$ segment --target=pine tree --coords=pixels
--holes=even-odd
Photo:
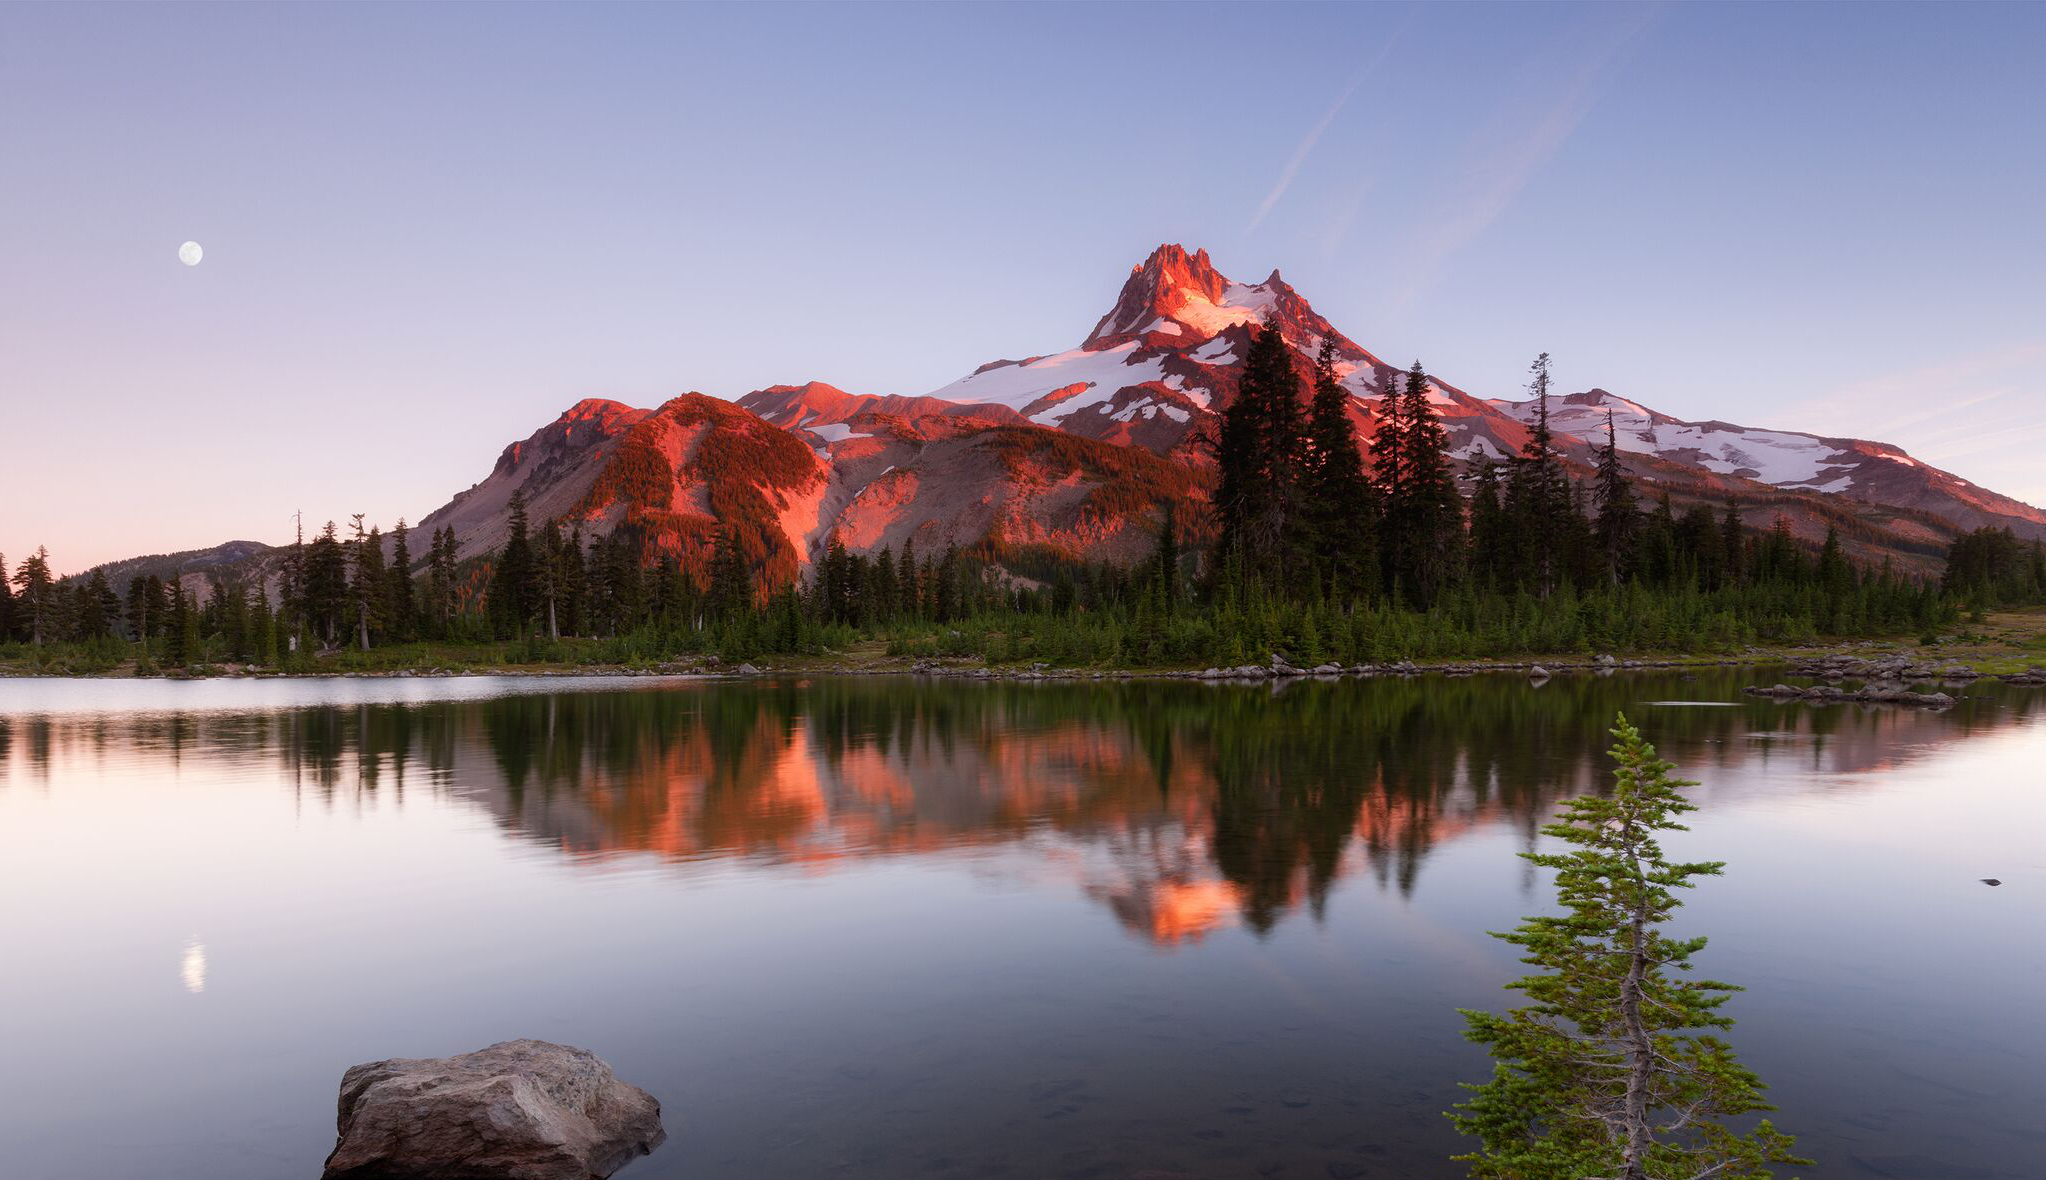
[[[442,639],[452,638],[458,611],[458,546],[450,525],[435,530],[428,560],[427,599],[426,610],[435,634]]]
[[[386,630],[390,641],[398,643],[409,642],[417,638],[417,605],[412,572],[412,560],[409,548],[409,530],[404,518],[400,516],[392,535],[392,556],[387,578],[387,587],[384,613]]]
[[[294,543],[285,557],[280,576],[280,614],[289,620],[289,627],[295,639],[303,629],[306,617],[307,554],[303,534],[303,513],[294,512],[296,526]]]
[[[203,648],[199,608],[180,580],[175,579],[167,584],[169,599],[165,633],[167,661],[175,667],[186,667],[199,662],[203,655]]]
[[[164,584],[158,575],[132,578],[129,585],[126,601],[126,617],[130,635],[136,641],[145,645],[152,639],[162,634],[168,612],[168,604]]]
[[[535,610],[533,591],[536,579],[535,561],[531,545],[525,497],[522,487],[513,489],[509,504],[509,534],[493,568],[487,598],[487,606],[497,634],[501,637],[517,637],[524,634]]]
[[[112,633],[121,611],[121,601],[111,589],[103,567],[95,567],[83,589],[79,621],[83,636],[87,638],[102,638]]]
[[[1739,585],[1749,575],[1746,566],[1746,545],[1741,515],[1737,503],[1730,501],[1727,506],[1720,533],[1722,552],[1722,567],[1725,583],[1730,586]]]
[[[1555,448],[1549,418],[1550,357],[1542,352],[1530,366],[1531,380],[1528,387],[1535,397],[1536,417],[1530,435],[1509,471],[1504,506],[1518,546],[1516,579],[1544,598],[1555,590],[1560,577],[1561,533],[1568,525],[1562,517],[1567,508],[1568,482]]]
[[[1479,461],[1469,508],[1469,570],[1472,581],[1482,588],[1496,588],[1511,581],[1513,568],[1513,542],[1501,500],[1497,466],[1488,457]]]
[[[956,621],[963,617],[963,604],[961,592],[960,557],[956,542],[948,545],[942,557],[936,565],[933,581],[933,616],[936,622],[947,623]]]
[[[1255,331],[1234,399],[1223,412],[1217,448],[1218,467],[1217,510],[1220,533],[1216,552],[1241,554],[1245,567],[1270,574],[1274,586],[1285,587],[1306,548],[1305,521],[1299,517],[1304,435],[1298,375],[1294,370],[1290,351],[1276,327],[1261,327]]]
[[[186,591],[181,581],[173,581],[173,593],[185,603],[183,611],[178,612],[182,638],[182,650],[186,653],[184,659],[187,664],[201,662],[206,656],[204,640],[205,633],[201,620],[201,613],[195,592]]]
[[[819,616],[827,623],[852,623],[854,593],[851,572],[851,560],[841,539],[834,531],[827,544],[826,553],[819,570]]]
[[[1568,853],[1523,853],[1524,858],[1554,872],[1562,915],[1531,917],[1502,939],[1522,948],[1537,973],[1510,984],[1532,1002],[1504,1015],[1465,1010],[1469,1038],[1486,1046],[1496,1061],[1493,1077],[1451,1116],[1460,1131],[1479,1138],[1480,1149],[1462,1157],[1477,1180],[1550,1180],[1561,1178],[1768,1180],[1771,1163],[1807,1163],[1791,1155],[1793,1140],[1766,1120],[1742,1135],[1726,1121],[1769,1109],[1760,1081],[1712,1031],[1732,1026],[1719,1009],[1736,989],[1723,983],[1688,978],[1692,957],[1706,944],[1703,938],[1673,939],[1663,929],[1680,903],[1674,891],[1722,871],[1720,862],[1671,862],[1664,857],[1657,833],[1686,830],[1675,818],[1693,809],[1667,764],[1621,715],[1615,728],[1616,783],[1611,795],[1574,799],[1543,832],[1574,847]]]
[[[188,607],[180,585],[173,582],[166,585],[169,591],[168,609],[165,616],[164,651],[166,663],[174,667],[186,666],[192,658],[188,645],[187,624]]]
[[[325,646],[332,647],[339,642],[346,620],[349,603],[347,557],[338,537],[335,523],[330,520],[308,548],[305,559],[304,607],[308,624]]]
[[[1599,453],[1595,490],[1597,512],[1595,539],[1606,577],[1611,584],[1618,585],[1627,575],[1637,515],[1633,496],[1618,456],[1614,419],[1610,408],[1607,415],[1607,439]]]
[[[1161,608],[1167,612],[1175,610],[1181,598],[1181,559],[1176,504],[1169,500],[1163,503],[1156,552],[1153,560],[1154,570],[1153,576],[1158,586]]]
[[[1409,371],[1399,407],[1401,439],[1398,445],[1402,473],[1396,499],[1386,501],[1385,514],[1392,543],[1393,584],[1418,605],[1426,606],[1451,583],[1463,545],[1462,501],[1450,466],[1447,435],[1427,394],[1428,378],[1418,360]]]
[[[624,528],[617,528],[604,538],[599,559],[608,621],[612,635],[624,634],[639,626],[646,619],[647,597],[642,556],[639,541]],[[741,572],[744,568],[742,558],[738,558]]]
[[[56,623],[57,607],[55,585],[51,574],[46,547],[39,546],[35,552],[22,562],[12,579],[17,592],[15,608],[22,617],[22,624],[31,644],[39,646],[57,638]]]
[[[1839,599],[1852,592],[1854,578],[1853,569],[1844,554],[1837,526],[1829,524],[1821,549],[1817,569],[1820,585],[1829,594]]]
[[[550,519],[542,529],[535,562],[536,606],[545,616],[549,640],[558,640],[560,636],[560,606],[566,579],[567,547],[556,519]]]
[[[729,621],[752,608],[754,604],[752,580],[736,541],[728,530],[720,529],[715,537],[710,564],[706,609],[712,620],[720,623]]]
[[[0,643],[10,642],[14,635],[14,598],[11,585],[11,580],[8,576],[4,554],[0,554]]]
[[[878,624],[892,621],[898,614],[901,595],[896,559],[891,547],[885,546],[874,556],[871,581],[872,612],[870,622]]]
[[[360,650],[367,651],[371,646],[373,626],[379,622],[383,602],[388,591],[382,554],[380,529],[373,527],[366,533],[363,526],[364,513],[351,516],[353,535],[351,544],[354,568],[350,591],[357,640]]]
[[[276,662],[275,623],[261,579],[257,578],[249,589],[244,608],[250,637],[248,655],[251,662],[261,665],[271,665]]]
[[[1324,338],[1316,360],[1307,434],[1307,469],[1305,479],[1305,507],[1311,547],[1317,559],[1320,586],[1342,603],[1370,598],[1378,580],[1377,529],[1379,512],[1375,492],[1368,477],[1351,412],[1352,399],[1337,377],[1335,344],[1332,336]]]

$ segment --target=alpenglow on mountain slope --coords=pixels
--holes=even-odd
[[[534,519],[560,518],[596,535],[624,527],[690,566],[703,561],[716,528],[729,527],[769,583],[795,578],[835,535],[856,553],[914,544],[923,553],[958,544],[1028,575],[1059,559],[1133,561],[1149,551],[1163,504],[1178,503],[1197,532],[1213,471],[1204,439],[1233,394],[1253,328],[1276,324],[1304,369],[1323,338],[1333,339],[1361,433],[1368,439],[1395,368],[1338,330],[1276,273],[1249,285],[1222,276],[1205,253],[1164,244],[1131,271],[1113,304],[1079,345],[1061,352],[997,361],[923,396],[853,394],[820,382],[770,386],[731,402],[689,393],[652,410],[588,399],[504,452],[490,476],[420,522],[424,528],[453,527],[465,555],[482,555],[503,542],[512,487],[523,487]],[[1738,502],[1749,526],[1762,529],[1781,515],[1808,541],[1837,524],[1856,555],[1929,571],[1954,534],[1982,524],[2007,525],[2026,536],[2046,536],[2046,513],[1926,465],[1888,444],[1674,418],[1599,389],[1550,398],[1551,425],[1581,475],[1611,413],[1619,449],[1649,500],[1666,491],[1676,504]],[[1533,401],[1479,397],[1434,377],[1429,391],[1467,468],[1519,452],[1535,413]]]

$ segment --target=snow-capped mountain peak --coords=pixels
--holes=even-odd
[[[1058,353],[990,364],[930,395],[945,400],[1006,404],[1036,423],[1110,441],[1133,443],[1164,453],[1187,438],[1197,417],[1220,409],[1233,394],[1235,377],[1256,326],[1275,326],[1305,361],[1326,337],[1336,340],[1339,370],[1351,391],[1366,398],[1377,395],[1386,367],[1375,357],[1339,333],[1273,270],[1260,284],[1235,282],[1216,269],[1206,252],[1169,243],[1159,246],[1129,273],[1115,303],[1077,347]]]

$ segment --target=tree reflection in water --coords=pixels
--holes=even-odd
[[[1711,788],[1714,768],[1742,758],[1796,757],[1833,773],[1863,769],[1915,743],[1949,740],[2026,717],[2038,694],[1979,684],[1950,712],[1787,706],[1737,696],[1747,672],[1560,678],[1536,690],[1518,677],[1427,678],[1249,687],[1172,682],[987,684],[900,678],[636,684],[470,700],[207,713],[161,712],[121,716],[118,736],[132,756],[175,763],[193,752],[274,766],[304,799],[329,806],[352,797],[428,789],[482,808],[507,831],[579,861],[659,860],[680,871],[730,858],[822,868],[850,858],[898,857],[1032,843],[1132,933],[1166,946],[1195,941],[1234,921],[1261,935],[1298,912],[1319,920],[1335,882],[1355,873],[1404,894],[1436,845],[1482,825],[1508,824],[1530,837],[1564,794],[1601,788],[1606,721],[1621,707],[1643,718],[1648,737]],[[46,775],[50,760],[106,746],[106,715],[0,717],[0,766],[16,761]],[[1642,708],[1641,702],[1673,697],[1738,702],[1733,708]]]

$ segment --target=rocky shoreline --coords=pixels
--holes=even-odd
[[[1240,683],[1434,676],[1454,678],[1517,672],[1537,684],[1559,675],[1610,675],[1624,671],[1756,667],[1782,668],[1787,674],[1830,682],[1820,686],[1747,686],[1746,694],[1781,699],[1883,701],[1931,705],[1944,693],[1919,694],[1906,691],[1909,684],[1963,685],[1985,678],[2021,686],[2046,686],[2046,667],[2034,665],[2020,672],[1988,674],[1956,660],[1922,661],[1897,652],[1869,658],[1836,651],[1801,657],[1791,653],[1758,651],[1718,658],[1623,658],[1604,653],[1595,657],[1508,661],[1393,662],[1345,665],[1329,662],[1303,667],[1275,655],[1268,663],[1194,669],[1062,668],[1043,663],[1017,667],[991,666],[973,659],[893,659],[862,663],[805,660],[786,664],[725,664],[715,656],[635,667],[613,665],[479,668],[426,668],[289,673],[262,668],[220,665],[199,673],[174,671],[143,678],[197,680],[219,678],[290,679],[345,678],[378,679],[491,677],[552,678],[660,678],[735,679],[767,675],[924,676],[989,681],[1101,681],[1174,680],[1221,683]],[[1849,679],[1868,683],[1852,692],[1836,687]],[[0,677],[38,675],[0,670]]]
[[[1836,653],[1790,666],[1790,673],[1827,682],[1803,687],[1779,683],[1766,687],[1749,685],[1742,690],[1747,695],[1784,701],[1795,700],[1819,703],[1864,703],[1895,704],[1938,709],[1951,707],[1956,699],[1945,691],[1919,692],[1909,685],[1934,683],[1957,688],[1986,678],[1970,665],[1955,661],[1939,662],[1914,661],[1899,653],[1874,660]],[[2035,665],[2024,671],[1993,677],[2015,686],[2046,686],[2046,668]],[[1848,681],[1861,681],[1860,687],[1851,689],[1841,686]]]

